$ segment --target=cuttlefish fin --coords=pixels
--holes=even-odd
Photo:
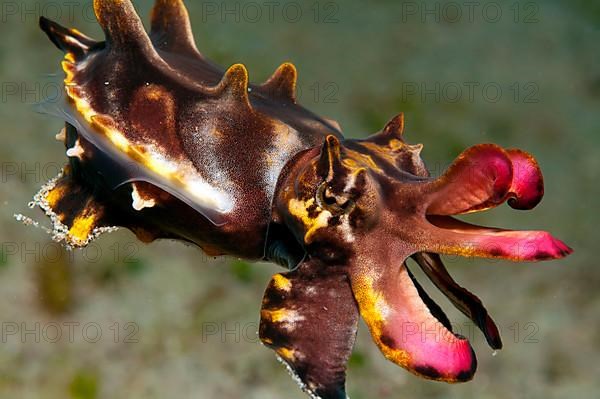
[[[313,258],[301,263],[295,271],[274,275],[265,293],[262,304],[260,328],[259,332],[262,343],[275,351],[280,361],[285,364],[292,376],[304,391],[312,398],[329,399],[346,399],[345,384],[346,366],[352,350],[358,326],[358,310],[354,300],[347,275],[343,271],[337,272],[329,268],[327,273],[323,273],[323,265]]]
[[[74,176],[72,166],[67,164],[58,176],[51,180],[40,189],[30,204],[31,207],[39,207],[50,217],[52,226],[50,231],[54,240],[70,247],[84,247],[103,233],[114,231],[118,228],[111,223],[111,218],[108,213],[106,205],[95,197],[93,191],[84,184],[80,184]]]

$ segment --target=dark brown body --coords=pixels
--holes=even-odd
[[[336,123],[317,116],[297,104],[295,98],[296,72],[292,64],[284,64],[264,85],[249,85],[246,69],[239,64],[225,71],[206,60],[189,40],[175,32],[166,32],[161,15],[154,15],[152,32],[149,40],[135,16],[124,13],[121,17],[129,22],[129,32],[108,37],[105,43],[77,37],[85,46],[68,47],[63,35],[76,35],[46,20],[41,25],[56,43],[67,52],[63,67],[67,75],[66,84],[68,97],[64,108],[73,120],[67,124],[69,134],[65,144],[70,149],[77,141],[85,150],[82,156],[69,158],[74,170],[87,177],[73,176],[103,195],[107,200],[102,206],[108,209],[120,208],[121,218],[109,221],[132,228],[144,240],[175,237],[195,243],[214,255],[226,254],[253,259],[264,258],[267,232],[272,216],[272,203],[277,181],[286,164],[301,151],[320,146],[328,133],[341,137]],[[109,128],[118,131],[131,147],[152,145],[155,152],[150,157],[166,159],[175,165],[188,164],[195,177],[220,191],[229,200],[226,209],[219,211],[188,198],[185,187],[166,186],[164,176],[148,175],[146,162],[138,156],[140,151],[127,148],[116,155],[113,143],[105,139]],[[128,183],[136,181],[138,191],[157,199],[159,205],[135,212],[124,198],[132,191]],[[109,22],[111,10],[103,10]],[[143,223],[136,221],[143,212]],[[186,25],[174,29],[187,30]],[[93,122],[85,113],[93,114]]]
[[[300,152],[306,149],[319,147],[327,134],[341,135],[334,126],[304,109],[289,98],[269,97],[268,88],[249,86],[252,91],[248,93],[248,110],[239,113],[239,107],[245,107],[246,103],[235,98],[223,100],[210,95],[203,96],[172,81],[157,81],[139,61],[124,85],[120,82],[113,83],[123,91],[116,96],[112,87],[114,66],[109,52],[101,52],[91,60],[88,69],[94,72],[88,84],[93,83],[91,106],[101,114],[110,115],[121,132],[132,142],[154,142],[174,159],[184,158],[189,160],[199,175],[215,186],[224,187],[235,203],[231,210],[220,215],[215,223],[166,191],[146,184],[144,189],[163,199],[161,206],[143,210],[146,223],[153,221],[155,225],[148,229],[158,232],[156,238],[175,236],[197,244],[212,254],[225,254],[254,259],[263,258],[267,228],[271,220],[272,201],[279,176],[287,163]],[[208,86],[217,86],[223,75],[199,58],[189,59],[162,52],[161,55],[167,62],[176,57],[179,70],[187,77]],[[161,103],[153,103],[146,98],[145,82],[153,81],[151,88],[161,91]],[[127,201],[117,200],[110,207],[126,205],[132,218],[137,216]],[[123,181],[136,178],[136,164],[133,171],[124,170]],[[117,184],[99,181],[98,184],[110,190]],[[90,168],[102,170],[102,166],[90,164]],[[86,164],[75,159],[84,169]],[[171,105],[165,107],[165,97]],[[109,156],[104,162],[112,162]]]

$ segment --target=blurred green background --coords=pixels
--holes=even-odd
[[[540,264],[512,264],[507,262],[446,258],[448,266],[458,282],[479,295],[501,328],[506,348],[493,357],[483,338],[417,271],[416,275],[474,346],[480,363],[474,381],[456,386],[424,381],[384,360],[362,324],[349,370],[348,391],[351,398],[592,398],[600,391],[600,268],[591,250],[598,241],[600,145],[600,4],[588,1],[442,2],[403,2],[389,1],[188,2],[198,46],[205,55],[222,65],[244,62],[254,82],[265,80],[280,62],[290,60],[299,68],[300,102],[314,112],[337,119],[348,137],[362,137],[377,130],[398,111],[406,112],[407,141],[425,143],[423,157],[436,175],[463,149],[480,141],[521,148],[534,154],[544,170],[547,196],[533,212],[517,212],[505,206],[467,219],[488,225],[549,230],[575,248],[575,254],[564,260]],[[21,226],[12,214],[24,212],[47,224],[42,213],[25,208],[33,193],[65,163],[64,147],[53,139],[62,122],[34,112],[32,105],[44,96],[56,95],[57,87],[47,75],[59,71],[60,53],[36,27],[40,13],[101,39],[102,35],[91,14],[90,2],[2,1],[0,53],[2,144],[0,148],[2,175],[0,190],[0,398],[304,398],[270,351],[260,346],[256,336],[261,294],[277,267],[231,259],[209,259],[198,249],[174,242],[139,243],[126,230],[98,239],[90,249],[70,255],[60,252],[42,230]],[[136,1],[139,12],[147,20],[152,2]]]

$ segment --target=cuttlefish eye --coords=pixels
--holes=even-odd
[[[330,211],[333,215],[350,214],[356,205],[356,202],[352,199],[342,196],[334,195],[331,190],[327,182],[323,182],[318,186],[316,194],[316,203],[321,208]]]

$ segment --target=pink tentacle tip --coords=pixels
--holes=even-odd
[[[481,242],[487,249],[492,257],[505,258],[516,261],[540,261],[563,258],[574,251],[563,242],[544,231],[507,231],[488,236],[481,237]]]

